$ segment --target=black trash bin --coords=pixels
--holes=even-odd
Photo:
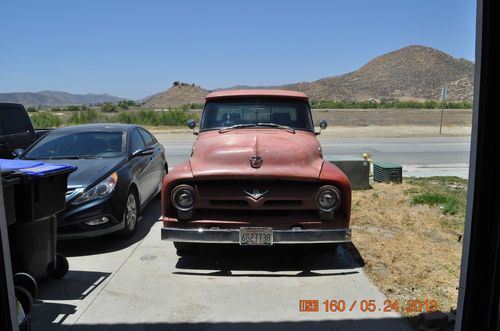
[[[14,282],[19,289],[19,294],[25,302],[30,302],[27,292],[34,298],[37,288],[37,282],[49,276],[56,278],[61,278],[67,273],[69,265],[67,259],[56,252],[57,234],[57,220],[55,215],[65,208],[65,197],[68,175],[77,168],[71,166],[47,164],[40,162],[0,159],[0,166],[4,188],[5,204],[8,216],[8,231]]]
[[[12,224],[16,221],[16,210],[14,194],[14,189],[15,185],[21,183],[20,174],[13,171],[7,170],[9,171],[1,171],[2,184],[4,196],[4,201],[6,221],[8,226]]]

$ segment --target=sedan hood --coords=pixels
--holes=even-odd
[[[80,159],[76,160],[70,159],[44,160],[42,161],[46,163],[59,164],[68,164],[77,167],[77,170],[70,174],[68,180],[68,188],[88,187],[107,174],[111,174],[117,167],[126,160],[123,158],[104,158],[102,159]]]
[[[207,177],[209,179],[235,177],[242,179],[246,177],[275,179],[316,180],[319,176],[323,162],[319,143],[314,133],[296,130],[294,134],[287,130],[277,129],[253,129],[245,128],[232,130],[220,133],[216,130],[212,131],[201,132],[193,146],[193,152],[190,162],[194,177],[199,178]],[[251,158],[260,158],[263,163],[252,165]]]

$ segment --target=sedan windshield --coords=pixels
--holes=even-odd
[[[125,133],[120,131],[114,132],[104,132],[100,131],[92,132],[74,132],[72,133],[55,131],[41,139],[37,144],[23,155],[22,159],[69,159],[92,158],[110,158],[122,156],[125,152]]]
[[[216,129],[233,128],[233,129],[253,127],[291,129],[314,131],[314,129],[308,103],[304,101],[295,101],[276,99],[267,99],[238,99],[210,101],[206,103],[201,121],[200,127],[200,131]]]

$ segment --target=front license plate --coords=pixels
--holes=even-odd
[[[272,228],[260,227],[246,227],[244,228],[240,228],[240,232],[239,241],[240,245],[251,246],[267,246],[273,244],[273,233]]]

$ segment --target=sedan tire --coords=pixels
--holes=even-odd
[[[130,190],[127,196],[125,203],[123,217],[124,227],[119,233],[119,237],[127,238],[133,236],[136,231],[137,225],[139,218],[139,206],[137,194],[134,190]]]

